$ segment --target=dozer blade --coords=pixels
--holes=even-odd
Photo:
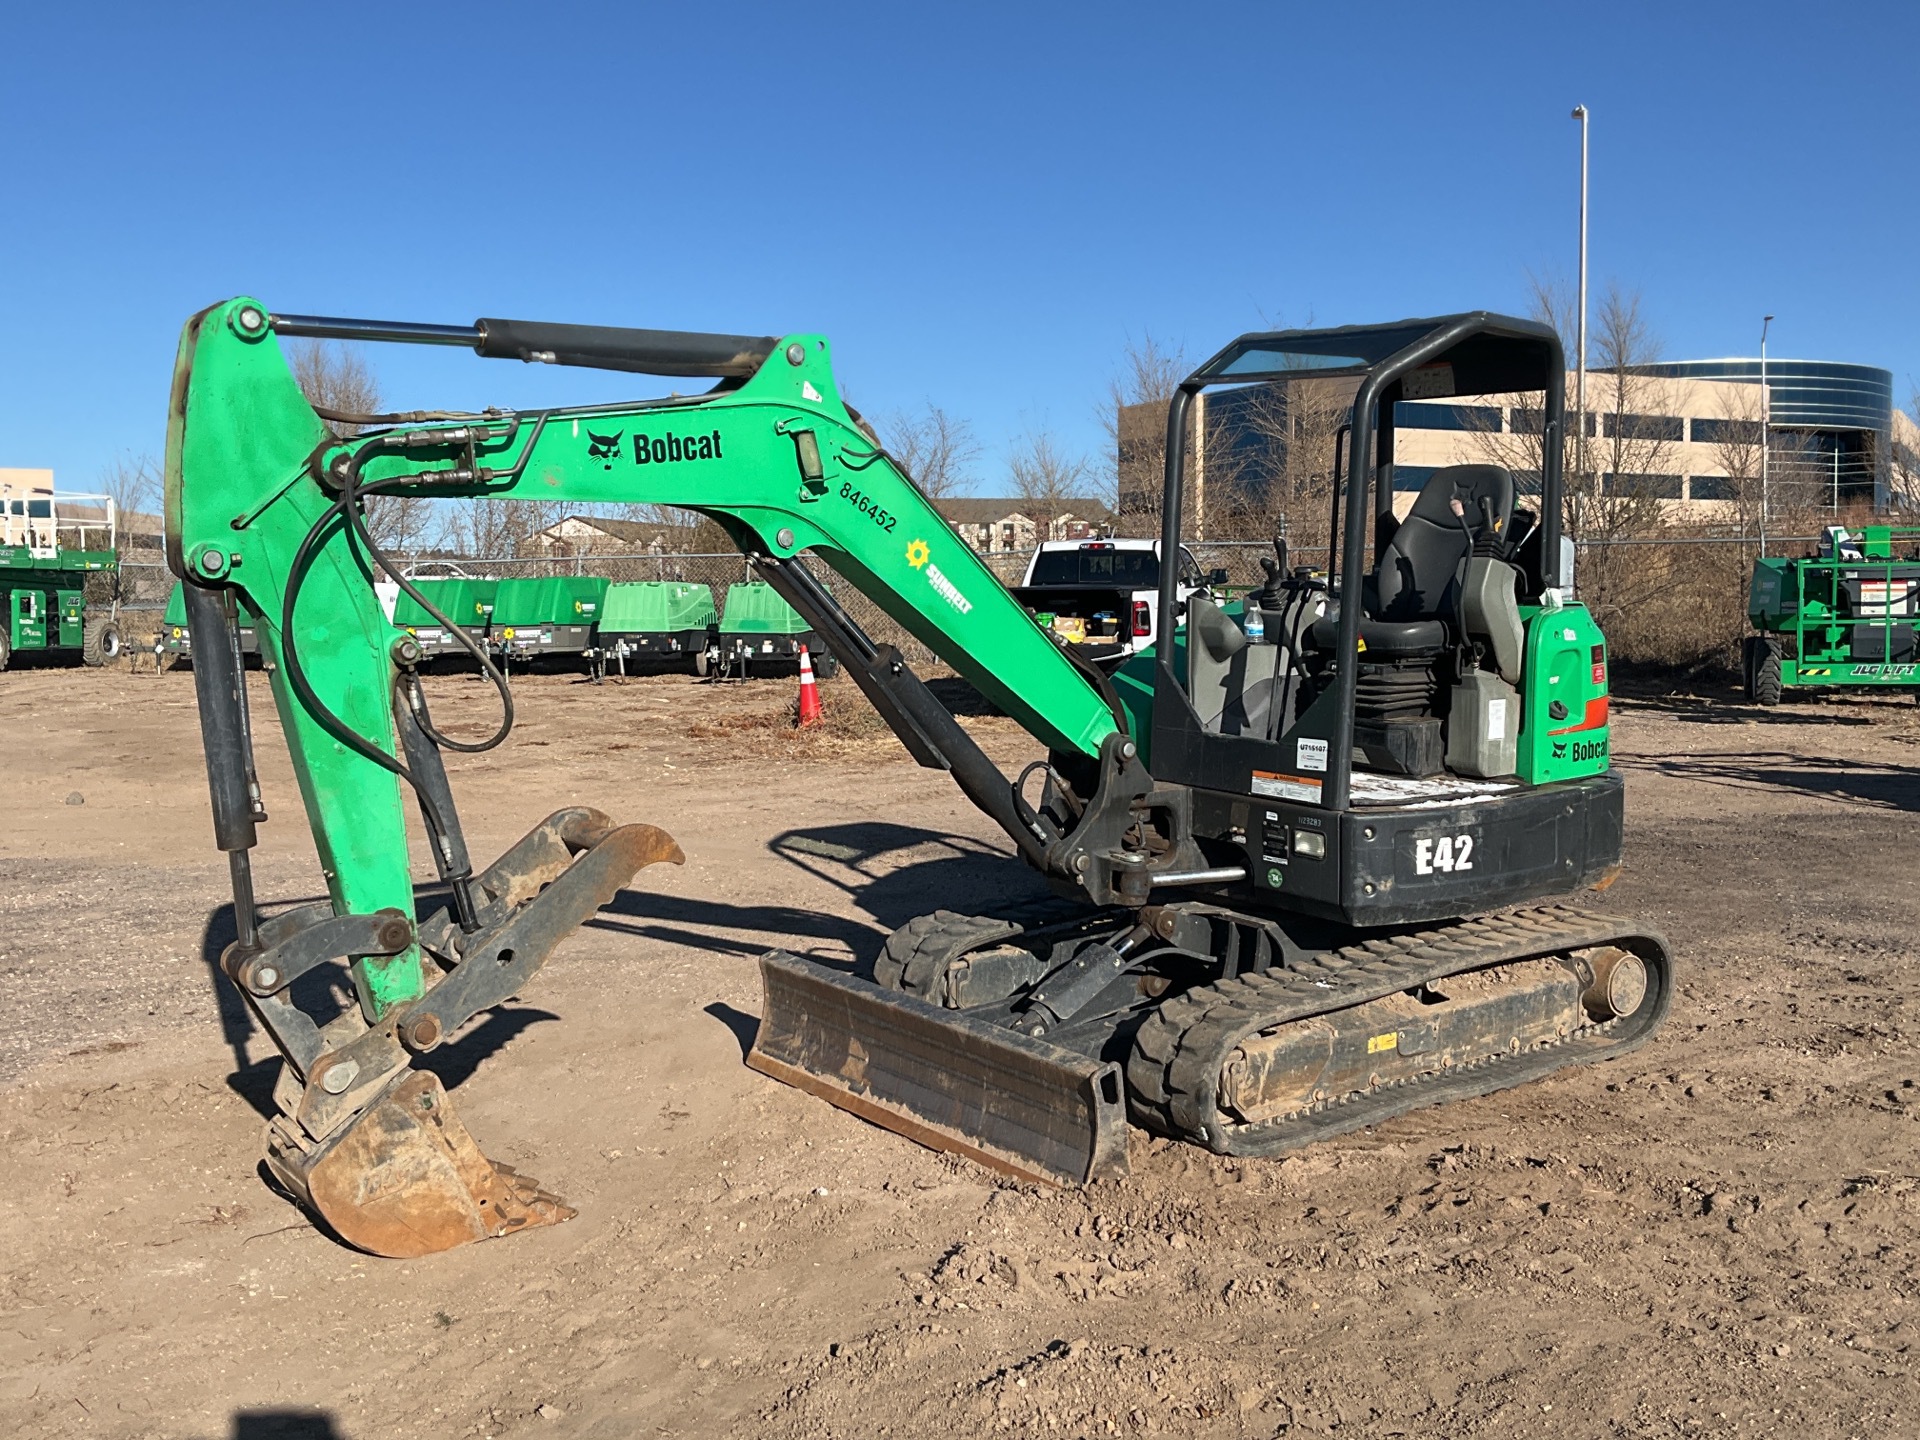
[[[464,1126],[435,1074],[404,1069],[382,1096],[311,1157],[270,1144],[269,1164],[284,1181],[303,1191],[310,1204],[342,1239],[359,1249],[390,1258],[412,1258],[442,1251],[465,1243],[565,1221],[577,1212],[509,1167],[489,1162]]]
[[[774,950],[761,957],[765,1014],[747,1065],[923,1145],[961,1155],[1018,1178],[1068,1185],[1127,1174],[1127,1131],[1119,1067]]]

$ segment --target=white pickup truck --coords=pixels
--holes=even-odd
[[[1159,636],[1160,542],[1141,539],[1096,539],[1042,542],[1031,556],[1022,582],[1010,592],[1045,627],[1087,659],[1099,663],[1118,662]],[[1182,610],[1189,596],[1227,583],[1225,570],[1203,573],[1189,549],[1180,547],[1176,595]]]

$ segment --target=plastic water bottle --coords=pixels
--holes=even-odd
[[[1245,611],[1243,623],[1244,633],[1250,643],[1259,644],[1264,642],[1264,621],[1262,609],[1256,605],[1248,605]]]

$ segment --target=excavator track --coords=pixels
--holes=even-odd
[[[1019,919],[969,915],[943,910],[916,918],[892,932],[874,966],[874,980],[884,988],[935,998],[949,963],[965,951],[1016,938],[1027,928]]]
[[[874,966],[874,981],[884,988],[918,995],[940,1005],[948,1003],[945,988],[948,967],[962,955],[1017,940],[1024,936],[1074,922],[1088,924],[1097,921],[1104,912],[1050,897],[1020,905],[1006,906],[993,915],[967,914],[942,909],[916,918],[892,932]]]
[[[1609,1059],[1638,1047],[1658,1026],[1672,1002],[1672,960],[1665,940],[1611,917],[1568,907],[1545,907],[1476,918],[1446,927],[1363,941],[1312,958],[1290,970],[1275,969],[1193,988],[1159,1006],[1138,1031],[1126,1067],[1129,1108],[1136,1123],[1224,1154],[1267,1157],[1416,1109],[1503,1090],[1568,1066]],[[1434,986],[1450,981],[1461,987],[1508,985],[1521,1011],[1538,996],[1579,992],[1589,1003],[1576,1024],[1556,1023],[1544,1002],[1501,1044],[1469,1045],[1461,1054],[1431,1039],[1424,1060],[1412,1036],[1435,1029],[1406,1023]],[[1309,1057],[1299,1103],[1262,1108],[1233,1101],[1253,1088],[1247,1080],[1287,1046]],[[1605,992],[1610,971],[1626,978],[1618,1015],[1595,1019],[1595,985]],[[1345,1045],[1350,1059],[1313,1068]]]

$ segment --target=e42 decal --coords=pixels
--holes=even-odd
[[[1471,834],[1461,834],[1456,836],[1422,837],[1414,841],[1414,866],[1416,874],[1423,876],[1472,870],[1475,839]]]

